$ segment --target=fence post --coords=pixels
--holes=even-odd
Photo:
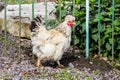
[[[4,54],[6,57],[7,53],[7,31],[6,22],[7,24],[6,17],[7,19],[6,14],[6,10],[7,4],[7,0],[5,0],[5,4],[4,15],[4,24],[5,30],[4,31],[5,33],[4,38],[5,36],[4,45],[5,48],[4,49]]]
[[[59,18],[59,22],[61,22],[61,14],[62,16],[61,11],[61,0],[59,0],[59,14],[60,14]]]
[[[18,52],[18,56],[20,60],[21,56],[21,0],[18,1],[19,5],[19,41]]]
[[[101,49],[100,44],[101,46],[100,39],[100,25],[101,27],[100,22],[100,0],[98,0],[98,55],[100,56]]]
[[[32,0],[32,21],[34,18],[34,0]],[[34,54],[32,54],[32,61],[34,61]]]
[[[32,21],[34,18],[34,0],[32,0]]]
[[[45,26],[46,24],[47,25],[47,5],[47,0],[45,0]],[[47,28],[48,27],[46,25],[46,28],[47,30]]]
[[[114,56],[114,0],[112,0],[112,64],[113,66]]]
[[[86,58],[89,58],[89,0],[86,0]]]
[[[75,53],[75,27],[72,27],[73,35],[73,53]],[[72,14],[74,17],[75,9],[75,0],[73,0],[73,10]]]

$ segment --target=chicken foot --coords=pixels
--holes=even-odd
[[[36,67],[40,67],[41,65],[41,59],[42,58],[38,57],[36,65]]]
[[[59,62],[61,61],[57,61],[58,66],[56,67],[59,68],[63,68],[66,67]]]

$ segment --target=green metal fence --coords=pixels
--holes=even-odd
[[[89,31],[89,13],[90,15],[89,10],[89,0],[86,0],[86,58],[89,58],[89,34],[90,36]],[[101,40],[100,37],[101,37],[100,34],[100,25],[101,27],[100,23],[101,25],[100,19],[101,11],[100,13],[101,8],[100,4],[100,0],[98,0],[98,34],[99,38],[98,43],[98,52],[99,50],[98,54],[100,55],[101,51],[100,43],[101,45],[100,40]],[[115,4],[114,0],[112,0],[112,20],[111,18],[112,22],[112,60],[114,60],[114,2]],[[6,9],[6,8],[5,6],[4,10],[4,15],[5,13],[4,18],[4,25],[5,29],[4,38],[5,39],[4,42],[4,55],[7,55],[7,29],[6,28],[7,22],[6,17],[7,19],[6,12],[7,14]],[[21,17],[19,17],[19,37],[18,52],[18,57],[21,58],[21,40],[20,42],[21,37],[20,39],[21,33],[21,23],[22,25],[21,21]],[[45,21],[47,21],[47,16],[48,18],[47,13],[47,2],[50,0],[46,0],[44,1],[45,3]],[[61,21],[61,14],[62,16],[61,8],[62,0],[59,0],[59,12],[60,18],[59,16],[59,21]],[[31,8],[32,6],[32,13],[31,11],[32,15],[32,20],[34,17],[34,2],[36,1],[33,0],[31,2],[32,4]],[[19,10],[19,16],[21,16],[21,6],[22,0],[18,0]],[[75,13],[75,1],[77,0],[72,0],[73,6],[73,14],[72,15],[76,14]],[[6,0],[4,1],[5,5],[6,6],[7,6],[7,1],[9,0]],[[76,34],[73,32],[73,36]],[[74,28],[72,29],[74,30],[72,31],[75,31]],[[34,60],[34,56],[33,54],[33,58]],[[73,40],[74,42],[74,39]]]

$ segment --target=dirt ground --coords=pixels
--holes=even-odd
[[[36,61],[36,56],[33,57],[32,52],[31,40],[25,39],[21,42],[21,55],[20,53],[21,58],[19,60],[18,55],[18,51],[19,45],[18,47],[19,42],[19,38],[13,36],[8,33],[7,34],[7,56],[4,56],[4,41],[4,32],[0,32],[0,63],[0,72],[4,73],[0,75],[0,79],[1,78],[7,73],[9,74],[9,72],[7,72],[8,67],[11,70],[9,71],[13,71],[11,74],[13,73],[14,75],[17,74],[17,75],[24,72],[24,70],[25,64],[26,66],[30,66],[28,68],[28,70],[32,68],[32,69],[36,69],[35,65]],[[71,49],[67,51],[63,57],[60,62],[66,67],[63,69],[68,69],[69,65],[70,66],[73,68],[78,70],[88,76],[95,76],[90,74],[92,74],[91,72],[99,70],[100,71],[100,75],[103,75],[103,78],[98,80],[119,80],[120,78],[120,70],[113,67],[104,60],[101,58],[97,57],[95,58],[91,57],[88,59],[85,58],[85,53],[82,51],[76,48],[75,51],[75,52],[73,55],[72,48],[69,48]],[[57,65],[57,63],[53,61],[46,61],[41,63],[46,67],[53,67],[50,70],[52,69],[59,70],[55,68]],[[15,66],[17,66],[18,73],[14,73],[17,71],[12,68]],[[97,80],[98,79],[91,79],[93,80]],[[27,65],[26,64],[26,60],[27,61]],[[54,80],[58,80],[56,79],[52,79]],[[34,60],[31,59],[35,58],[34,59]],[[52,78],[47,79],[50,80],[50,79]],[[8,64],[10,65],[5,65]],[[84,77],[83,80],[85,79]],[[22,79],[17,79],[20,80]],[[78,80],[80,79],[75,79]],[[80,80],[82,80],[81,78]],[[24,63],[21,63],[22,62]],[[18,66],[19,65],[21,66]],[[13,78],[13,75],[12,76]],[[11,77],[10,78],[11,80]]]

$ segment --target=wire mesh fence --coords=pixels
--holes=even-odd
[[[85,41],[86,45],[86,58],[89,58],[89,44],[90,46],[89,41],[89,34],[90,36],[89,31],[89,16],[90,18],[89,14],[90,16],[89,9],[90,4],[89,6],[89,0],[86,0],[86,7],[85,5],[86,9],[86,17],[85,15],[86,19],[86,43]],[[4,20],[3,21],[5,30],[4,28],[4,55],[8,56],[7,55],[7,23],[8,25],[7,16],[7,6],[9,2],[7,1],[9,0],[5,0],[3,1],[4,3],[4,18],[3,18]],[[22,4],[22,0],[16,0],[17,5],[18,3],[19,9],[18,7],[19,11],[18,9],[19,13],[18,11],[19,15],[19,23],[18,28],[19,26],[19,32],[18,30],[19,34],[18,51],[18,57],[21,58],[21,27],[22,23],[21,18],[22,14],[20,13],[22,13],[21,8],[22,10],[21,6]],[[48,11],[47,6],[48,8],[47,3],[47,2],[52,1],[54,0],[31,0],[31,12],[32,16],[31,14],[32,19],[31,20],[35,19],[34,18],[35,10],[35,2],[39,2],[41,1],[45,3],[45,8],[44,6],[45,14],[44,12],[45,17],[45,21],[47,21],[48,17],[47,13]],[[101,52],[101,38],[100,40],[101,35],[100,32],[101,34],[100,30],[101,22],[100,17],[101,13],[101,9],[100,2],[101,4],[100,0],[98,0],[98,37],[99,35],[98,42],[98,53],[100,56]],[[112,37],[111,35],[112,39],[112,53],[111,51],[112,55],[112,60],[114,60],[114,14],[115,16],[114,11],[114,2],[115,4],[114,0],[112,0],[112,20],[111,18],[112,24]],[[62,19],[62,12],[61,10],[62,0],[58,0],[59,6],[59,21],[63,20]],[[72,15],[75,15],[75,6],[76,0],[72,0],[71,3],[72,1],[73,10]],[[73,27],[73,38],[75,36],[75,32],[74,34],[75,29]],[[73,43],[74,42],[74,38],[73,39]],[[34,56],[33,54],[33,58],[34,60]],[[11,27],[10,25],[9,27]],[[73,50],[74,52],[74,49]]]

